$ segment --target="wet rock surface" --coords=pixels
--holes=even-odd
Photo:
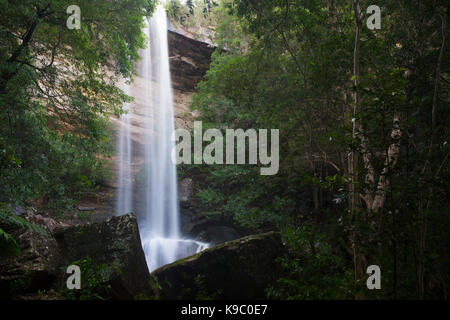
[[[155,270],[152,274],[152,285],[157,298],[165,299],[265,299],[265,289],[277,279],[279,264],[274,260],[283,254],[284,248],[279,234],[274,232],[263,234],[255,235],[228,242],[206,250],[200,253]]]
[[[251,230],[239,226],[231,222],[218,218],[212,218],[198,217],[195,211],[185,207],[181,207],[181,213],[183,225],[182,230],[185,235],[198,241],[205,242],[213,246],[254,234]]]
[[[5,298],[13,296],[17,294],[34,292],[38,290],[42,290],[49,289],[58,277],[60,272],[59,267],[61,263],[61,258],[58,246],[54,238],[49,235],[40,234],[27,229],[19,228],[15,228],[11,230],[7,230],[16,240],[21,250],[20,256],[15,257],[0,259],[0,298]]]
[[[120,299],[132,299],[136,297],[149,297],[152,292],[150,288],[150,277],[141,243],[136,217],[131,214],[111,218],[106,221],[69,226],[39,215],[28,217],[29,221],[41,226],[48,234],[43,234],[22,228],[6,229],[17,241],[21,250],[19,256],[0,260],[0,298],[10,298],[39,297],[38,292],[45,290],[64,291],[67,277],[66,270],[68,266],[87,259],[102,272],[102,278],[98,285],[102,287],[108,287],[107,295],[103,298]],[[88,283],[92,284],[92,276],[81,273],[81,284],[82,290]]]
[[[149,274],[135,216],[130,214],[119,217],[114,217],[102,222],[70,226],[38,217],[34,221],[47,231],[47,236],[24,228],[8,230],[16,239],[21,249],[21,254],[17,257],[0,260],[0,297],[22,299],[64,299],[65,282],[68,276],[65,271],[69,265],[76,264],[87,259],[102,270],[102,282],[97,284],[101,290],[107,286],[107,291],[100,291],[103,298],[114,299],[154,298],[159,299],[252,299],[265,298],[265,289],[277,279],[278,265],[275,260],[285,252],[279,234],[273,232],[245,237],[233,241],[229,241],[163,267]],[[239,236],[231,230],[210,226],[209,231],[218,237]],[[86,274],[82,270],[81,281],[82,290],[92,280],[90,274],[86,279]]]
[[[72,262],[89,257],[94,265],[104,266],[105,274],[104,272],[105,282],[112,288],[112,298],[127,299],[132,299],[139,295],[148,295],[152,292],[149,289],[149,274],[144,253],[142,249],[141,242],[136,217],[131,214],[118,217],[114,217],[102,222],[63,228],[56,230],[55,234],[55,238],[60,248],[62,259],[65,265],[70,265]]]

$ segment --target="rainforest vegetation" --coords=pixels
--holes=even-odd
[[[133,63],[138,57],[138,50],[146,45],[146,40],[141,31],[143,24],[142,16],[146,10],[150,15],[155,3],[144,0],[130,1],[81,1],[83,20],[80,30],[71,30],[65,25],[69,16],[66,11],[73,1],[54,1],[40,0],[14,1],[6,0],[0,2],[0,110],[0,219],[6,223],[27,223],[22,219],[11,214],[11,208],[16,205],[37,203],[48,210],[60,212],[73,207],[74,201],[87,191],[95,189],[105,177],[104,161],[113,151],[112,137],[108,116],[121,114],[123,103],[131,99],[115,86],[119,76],[129,77],[134,71]],[[1,238],[14,247],[15,241],[0,229]]]
[[[370,30],[365,24],[369,16],[365,11],[374,1],[241,1],[216,2],[211,14],[202,17],[215,31],[215,43],[219,46],[205,80],[200,85],[191,107],[199,111],[205,128],[280,128],[280,172],[275,176],[260,176],[258,168],[247,166],[185,166],[181,174],[204,176],[197,183],[196,198],[205,214],[225,217],[248,227],[257,229],[276,228],[281,231],[290,248],[290,255],[281,261],[285,273],[268,293],[271,298],[307,299],[328,298],[447,298],[449,279],[449,146],[449,98],[448,8],[443,1],[385,1],[381,4],[381,29]],[[366,287],[366,268],[370,265],[379,265],[383,273],[381,290],[368,291]],[[200,20],[191,17],[192,12],[177,1],[171,1],[173,18],[188,27]]]
[[[194,181],[194,201],[198,210],[207,218],[220,218],[257,232],[275,230],[280,232],[289,252],[278,261],[283,270],[276,284],[266,290],[269,299],[447,299],[450,282],[450,158],[449,94],[450,78],[448,26],[449,10],[447,0],[272,0],[169,0],[165,6],[172,23],[210,41],[216,48],[209,71],[199,84],[190,106],[203,124],[203,128],[280,129],[280,169],[276,176],[261,176],[259,167],[244,165],[182,165],[178,167],[179,178],[192,177]],[[123,113],[122,105],[132,99],[116,86],[120,77],[128,78],[136,72],[134,65],[147,41],[142,31],[144,15],[151,15],[157,2],[149,0],[98,1],[48,0],[0,0],[0,256],[19,254],[16,240],[8,234],[8,225],[17,224],[44,232],[13,213],[15,206],[38,206],[50,212],[59,213],[72,209],[76,200],[101,187],[108,174],[106,165],[114,150],[113,136],[110,119]],[[66,25],[68,7],[76,2],[82,8],[82,22],[80,30],[69,30]],[[370,265],[380,265],[382,290],[367,290],[367,270]],[[365,11],[371,4],[381,7],[379,29],[368,28],[367,21],[372,14]]]

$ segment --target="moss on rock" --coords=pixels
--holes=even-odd
[[[206,250],[200,253],[165,266],[152,272],[152,286],[158,298],[165,299],[265,299],[265,289],[275,281],[279,267],[275,260],[284,253],[284,249],[280,235],[274,232],[255,235],[228,242]]]

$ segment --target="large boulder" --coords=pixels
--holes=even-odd
[[[50,235],[46,235],[22,228],[13,228],[7,230],[16,240],[21,250],[19,256],[15,257],[0,259],[0,298],[10,298],[20,294],[32,293],[41,290],[50,289],[60,273],[59,267],[61,260],[57,243]]]
[[[277,278],[279,266],[275,259],[283,254],[284,248],[279,234],[274,232],[255,235],[228,242],[206,250],[193,256],[180,260],[156,270],[151,274],[153,287],[157,298],[162,299],[262,299],[266,297],[265,291]]]
[[[108,285],[110,298],[125,299],[132,299],[138,297],[150,296],[151,292],[149,284],[150,276],[141,243],[136,217],[131,214],[111,218],[103,222],[62,228],[56,230],[54,235],[59,245],[64,266],[70,265],[76,261],[84,261],[88,259],[93,265],[102,266],[102,282]],[[83,289],[83,273],[80,280]]]

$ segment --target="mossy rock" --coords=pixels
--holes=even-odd
[[[0,298],[13,298],[17,295],[31,293],[41,289],[47,289],[51,288],[58,275],[61,259],[59,249],[55,240],[50,236],[34,232],[28,229],[18,228],[14,228],[10,232],[17,241],[21,250],[19,256],[2,259],[0,261]]]
[[[145,255],[142,248],[136,217],[132,214],[111,218],[103,222],[67,227],[56,230],[55,237],[59,245],[64,263],[68,266],[74,261],[81,260],[87,258],[91,259],[93,264],[101,266],[105,266],[109,270],[105,274],[105,283],[112,288],[113,296],[109,298],[124,299],[132,299],[136,296],[142,295],[151,296],[152,292],[150,286],[150,276],[146,262]],[[83,275],[81,275],[81,283],[83,287]]]
[[[255,235],[224,243],[224,244],[211,248],[193,256],[180,260],[152,272],[152,286],[158,298],[163,299],[261,299],[266,298],[265,289],[275,281],[279,272],[279,264],[274,260],[283,254],[284,250],[280,235],[273,232]]]

